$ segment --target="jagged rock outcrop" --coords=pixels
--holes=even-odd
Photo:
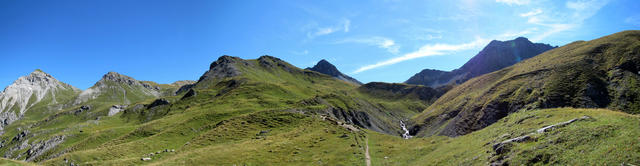
[[[171,84],[173,86],[179,87],[174,93],[173,91],[173,95],[177,95],[188,91],[195,85],[196,81],[187,80],[183,80],[181,81],[177,81]]]
[[[36,70],[28,75],[19,78],[6,88],[4,90],[0,95],[0,134],[4,127],[21,118],[25,113],[31,109],[39,109],[38,111],[56,110],[61,108],[68,104],[70,98],[78,94],[80,90],[72,86],[57,80],[50,75],[40,70]]]
[[[195,86],[201,87],[205,88],[212,84],[212,82],[216,82],[223,78],[233,77],[241,74],[239,67],[235,65],[241,65],[250,66],[249,62],[246,61],[238,57],[234,57],[226,55],[220,57],[215,61],[211,63],[209,70],[207,71],[200,77]]]
[[[151,109],[151,108],[163,105],[168,105],[169,103],[169,101],[163,98],[159,98],[161,99],[157,99],[155,100],[150,104],[146,106],[148,108],[146,109]]]
[[[523,37],[519,37],[515,39],[507,41],[501,41],[493,40],[486,46],[480,52],[461,67],[450,72],[430,69],[425,69],[408,79],[405,83],[411,84],[424,85],[434,87],[450,84],[460,84],[472,78],[504,68],[512,65],[523,60],[527,59],[542,53],[551,49],[556,48],[547,44],[538,43],[534,43]]]
[[[198,95],[197,94],[197,92],[195,90],[191,89],[188,91],[187,90],[187,94],[186,92],[181,99],[181,100],[184,99],[194,96]]]
[[[154,98],[161,95],[160,87],[144,81],[139,81],[132,78],[131,77],[114,72],[107,72],[95,85],[84,91],[77,97],[74,103],[77,104],[83,103],[92,100],[97,99],[103,102],[114,102],[124,104],[128,104],[148,98]]]
[[[63,135],[59,135],[61,136],[55,136],[47,140],[43,140],[35,143],[30,144],[31,148],[29,149],[25,152],[26,156],[26,161],[33,161],[45,153],[64,141],[66,137]]]
[[[334,65],[323,59],[322,59],[314,66],[310,68],[305,69],[310,70],[329,75],[340,80],[341,80],[354,84],[358,85],[362,85],[363,84],[359,81],[349,76],[344,74],[337,69]]]

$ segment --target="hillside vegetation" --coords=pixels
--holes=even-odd
[[[569,107],[584,108],[607,108],[628,113],[639,113],[640,107],[639,69],[640,63],[640,31],[625,31],[590,41],[579,41],[554,49],[501,70],[474,78],[454,88],[438,99],[435,103],[413,118],[414,126],[411,133],[420,136],[441,135],[452,136],[460,136],[481,129],[494,123],[512,113],[522,109]]]

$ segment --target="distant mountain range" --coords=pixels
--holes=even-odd
[[[108,72],[91,87],[83,91],[60,81],[39,69],[19,78],[0,94],[0,156],[0,164],[87,165],[317,165],[405,165],[617,165],[623,163],[636,163],[640,157],[638,141],[640,135],[640,63],[640,31],[625,31],[590,41],[579,41],[557,48],[519,38],[509,41],[493,41],[461,68],[450,72],[425,70],[403,83],[372,82],[364,84],[342,73],[333,65],[324,59],[311,68],[301,69],[276,57],[265,55],[255,59],[244,59],[227,55],[218,57],[196,81],[187,80],[166,84],[138,80],[116,72]]]
[[[506,41],[501,41],[493,40],[476,55],[473,57],[461,67],[452,71],[445,71],[430,69],[425,69],[408,79],[405,83],[412,84],[423,85],[432,87],[436,87],[451,84],[460,84],[472,78],[504,68],[542,53],[551,49],[556,48],[547,44],[537,43],[533,43],[526,38],[522,37],[515,38],[517,39]]]

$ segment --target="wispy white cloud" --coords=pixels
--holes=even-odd
[[[542,13],[543,11],[540,9],[535,9],[535,10],[525,13],[520,14],[521,17],[528,17],[537,15]]]
[[[496,2],[503,3],[510,5],[525,5],[530,3],[530,0],[496,0]]]
[[[570,1],[566,2],[566,7],[569,9],[573,9],[574,11],[572,17],[575,18],[582,20],[592,17],[594,15],[603,7],[610,1],[608,0],[577,0],[575,1]]]
[[[569,1],[565,3],[566,12],[564,11],[559,11],[553,15],[540,13],[533,15],[527,16],[527,22],[531,24],[540,26],[545,28],[538,35],[531,37],[532,41],[539,41],[554,34],[561,32],[570,30],[578,27],[582,25],[584,21],[590,18],[596,14],[603,7],[610,1],[608,0],[576,0],[574,1]]]
[[[425,45],[413,52],[408,53],[401,56],[389,59],[373,64],[364,66],[359,68],[351,73],[355,74],[363,72],[369,70],[381,67],[395,64],[401,62],[418,58],[431,56],[442,55],[453,52],[458,51],[466,50],[475,48],[480,47],[486,44],[490,40],[479,38],[474,41],[467,43],[459,44],[455,45],[447,44],[431,44]]]
[[[541,40],[556,33],[572,29],[572,28],[576,27],[576,24],[541,24],[547,27],[547,30],[531,38],[531,41],[536,42]]]
[[[327,35],[335,32],[338,30],[335,28],[330,27],[326,27],[324,28],[320,28],[314,33],[311,34],[314,36],[318,36]]]
[[[302,29],[312,29],[312,31],[308,31],[307,34],[308,39],[312,39],[319,36],[329,35],[330,34],[341,31],[344,31],[345,33],[350,31],[351,21],[348,19],[344,19],[340,24],[332,26],[326,27],[318,27],[317,23],[307,25]]]
[[[365,38],[350,38],[341,40],[334,42],[335,44],[350,43],[356,43],[370,45],[385,49],[389,52],[394,54],[398,54],[400,46],[396,44],[394,40],[388,38],[376,36],[373,37]]]
[[[343,28],[344,32],[349,32],[350,28],[351,21],[349,19],[345,19],[343,24]]]

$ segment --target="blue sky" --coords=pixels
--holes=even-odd
[[[377,81],[392,82],[401,82],[425,68],[451,70],[459,67],[478,52],[492,39],[507,40],[523,36],[535,41],[560,46],[576,40],[589,40],[624,30],[640,29],[640,0],[572,0],[568,1],[550,0],[457,0],[423,1],[388,0],[360,1],[329,0],[315,1],[286,1],[282,0],[262,1],[204,1],[192,0],[184,1],[148,0],[52,0],[46,1],[18,0],[0,0],[0,57],[3,62],[0,66],[0,87],[6,87],[19,77],[27,74],[38,68],[65,82],[82,89],[90,87],[107,72],[114,71],[131,76],[137,79],[168,83],[178,80],[197,80],[208,68],[209,64],[222,55],[230,55],[252,60],[266,54],[278,57],[301,68],[312,66],[321,59],[326,59],[335,65],[343,72],[363,82]]]

